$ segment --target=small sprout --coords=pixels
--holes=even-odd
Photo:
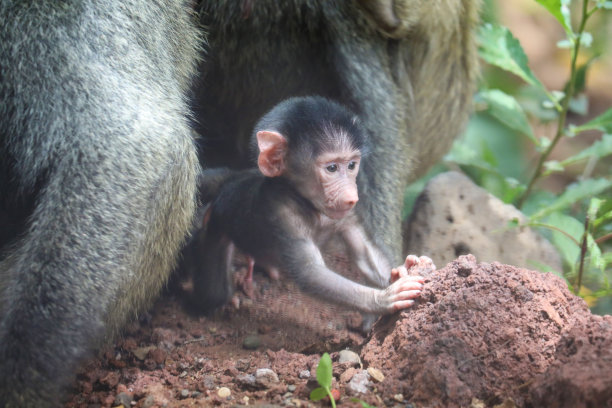
[[[337,394],[333,394],[331,389],[332,379],[332,364],[331,359],[328,353],[324,353],[321,358],[317,367],[316,376],[317,381],[320,386],[314,389],[310,394],[310,399],[314,401],[319,401],[326,397],[329,397],[332,407],[336,408],[335,399],[340,397],[338,390],[334,390]]]

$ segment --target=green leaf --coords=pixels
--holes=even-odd
[[[592,221],[595,229],[599,228],[602,224],[605,224],[611,221],[612,221],[612,211],[608,211],[601,215],[597,218]]]
[[[569,110],[574,113],[584,116],[588,113],[589,103],[588,97],[584,93],[579,95],[571,98],[569,104]],[[574,136],[573,134],[569,136]]]
[[[591,33],[587,32],[582,32],[580,36],[580,44],[585,47],[588,48],[590,48],[593,42],[593,37]]]
[[[546,8],[561,24],[568,35],[568,37],[572,38],[573,32],[572,33],[570,11],[565,1],[557,0],[535,0],[540,4]]]
[[[558,41],[557,44],[556,44],[558,48],[563,49],[569,49],[573,47],[573,43],[571,40],[567,39],[565,39]]]
[[[507,94],[500,90],[494,89],[492,90],[484,90],[479,92],[478,97],[488,105],[487,113],[509,128],[528,136],[537,146],[538,142],[534,135],[532,129],[522,108],[513,96]]]
[[[327,391],[327,390],[321,387],[318,387],[311,391],[309,398],[313,401],[318,401],[323,399],[328,396]]]
[[[524,138],[516,137],[516,133],[512,131],[484,111],[473,115],[463,136],[455,141],[450,153],[445,158],[446,162],[456,160],[463,166],[478,166],[486,169],[487,173],[499,174],[504,177],[512,177],[518,179],[524,176],[525,159],[524,152]],[[484,170],[472,172],[479,184],[479,174],[483,174]],[[491,162],[491,153],[495,158]],[[494,167],[490,164],[494,162]]]
[[[593,238],[591,234],[588,234],[587,239],[587,246],[588,252],[590,256],[590,264],[592,268],[597,269],[603,272],[605,268],[605,262],[602,256],[601,250]]]
[[[490,64],[501,68],[518,76],[528,83],[532,84],[544,89],[544,87],[529,68],[527,57],[519,42],[506,27],[490,24],[485,24],[479,28],[479,38],[480,46],[479,51],[482,58]]]
[[[544,163],[544,166],[546,170],[545,176],[546,175],[556,172],[562,172],[565,170],[562,164],[559,162],[555,160],[551,160]]]
[[[592,198],[589,203],[589,208],[588,206],[587,214],[590,220],[595,220],[598,212],[602,205],[604,204],[605,200],[604,200],[597,198]]]
[[[587,179],[574,183],[567,188],[565,192],[560,195],[550,206],[542,209],[532,216],[533,219],[539,219],[553,212],[561,210],[581,200],[593,197],[606,190],[612,187],[612,181],[604,178],[598,179]]]
[[[576,127],[575,130],[576,132],[580,132],[585,130],[594,129],[602,131],[606,133],[612,134],[612,107],[606,111],[606,112],[583,125]]]
[[[602,139],[597,141],[590,146],[584,149],[575,155],[568,158],[562,161],[561,164],[562,166],[566,166],[577,162],[583,160],[593,158],[601,159],[612,154],[612,134],[603,134]]]
[[[612,263],[612,252],[607,252],[603,254],[602,257],[605,263],[608,264]]]
[[[545,90],[533,85],[525,84],[514,94],[515,97],[523,109],[527,114],[535,117],[543,122],[547,122],[552,121],[558,118],[558,113],[555,109],[554,104],[550,103],[550,107],[546,107],[549,97]]]
[[[564,232],[574,238],[574,240],[571,239],[563,233],[553,229],[551,229],[551,236],[553,244],[558,248],[560,254],[563,258],[565,262],[573,268],[575,268],[575,264],[580,254],[580,248],[575,241],[580,242],[584,229],[583,223],[576,219],[567,215],[557,212],[555,212],[546,218],[546,223]]]
[[[317,367],[316,373],[316,377],[318,382],[321,387],[328,389],[331,387],[332,381],[332,362],[330,357],[328,353],[324,353],[321,358]]]

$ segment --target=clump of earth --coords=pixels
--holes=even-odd
[[[469,254],[428,275],[420,300],[411,309],[381,318],[366,336],[361,331],[361,317],[358,313],[327,304],[303,294],[290,283],[256,274],[256,287],[250,297],[240,294],[237,302],[208,317],[189,314],[183,306],[184,293],[179,290],[167,292],[146,316],[128,326],[121,337],[84,365],[73,385],[66,407],[129,407],[250,406],[254,405],[301,406],[330,405],[327,401],[315,403],[309,400],[310,391],[316,387],[316,368],[322,352],[329,352],[333,362],[333,388],[338,390],[342,406],[362,406],[353,397],[374,406],[453,407],[595,407],[612,405],[612,316],[592,316],[583,300],[571,294],[562,280],[556,276],[496,263],[479,263]]]

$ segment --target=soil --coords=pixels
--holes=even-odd
[[[428,275],[421,298],[411,309],[379,319],[367,337],[361,333],[361,315],[327,304],[303,295],[290,283],[256,274],[256,287],[251,297],[239,294],[240,308],[228,307],[211,317],[189,315],[182,304],[184,292],[175,290],[162,296],[147,316],[127,327],[121,338],[83,366],[73,386],[67,407],[108,407],[112,406],[163,407],[274,405],[279,406],[326,406],[329,402],[311,402],[309,392],[317,386],[315,378],[317,364],[322,353],[329,352],[332,358],[334,378],[332,387],[339,391],[342,407],[362,406],[350,399],[356,397],[374,406],[453,407],[603,407],[612,405],[612,316],[593,316],[583,301],[569,292],[564,282],[555,276],[495,263],[479,263],[469,254]],[[362,362],[339,362],[339,352],[347,348],[359,354]]]

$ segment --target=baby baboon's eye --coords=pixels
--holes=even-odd
[[[328,172],[332,172],[332,173],[337,171],[338,169],[338,168],[337,164],[331,164],[326,167],[326,168]]]

